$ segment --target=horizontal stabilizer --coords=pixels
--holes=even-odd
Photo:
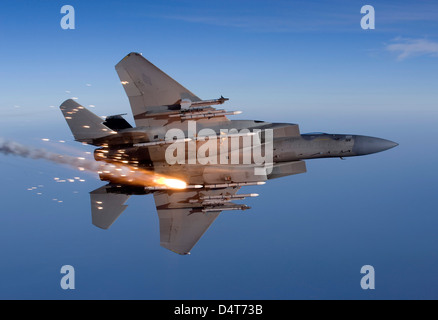
[[[76,140],[81,142],[92,143],[94,139],[101,138],[116,133],[108,127],[103,124],[104,120],[71,99],[65,101],[61,104],[60,108],[70,128],[75,139]]]
[[[107,186],[103,186],[91,192],[90,193],[91,206],[92,214],[92,223],[96,226],[103,229],[108,229],[115,221],[127,207],[124,203],[129,199],[130,195],[114,193],[107,193]]]

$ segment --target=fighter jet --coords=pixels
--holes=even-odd
[[[241,113],[217,108],[229,99],[221,97],[217,99],[203,100],[170,77],[138,53],[133,52],[124,57],[115,67],[130,103],[135,123],[135,128],[119,114],[102,119],[71,99],[62,103],[60,107],[76,141],[98,147],[94,153],[95,160],[107,164],[106,170],[99,171],[100,178],[108,184],[90,192],[92,223],[99,228],[108,229],[127,207],[126,202],[131,195],[153,194],[158,214],[161,246],[182,255],[189,254],[191,250],[221,212],[250,209],[247,205],[234,202],[258,195],[237,193],[242,186],[262,185],[269,180],[306,172],[305,160],[320,158],[342,158],[372,154],[392,148],[399,144],[388,140],[360,135],[319,133],[301,134],[297,124],[275,123],[253,120],[230,120],[229,116]],[[109,169],[120,170],[123,174],[116,174]]]

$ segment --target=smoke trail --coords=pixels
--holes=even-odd
[[[100,162],[93,160],[54,153],[43,149],[37,149],[28,147],[12,141],[6,141],[0,137],[0,153],[7,155],[12,155],[32,159],[42,159],[53,163],[67,165],[81,171],[85,170],[99,174],[112,182],[132,185],[136,185],[177,189],[184,189],[186,186],[186,182],[161,175],[150,171],[124,164]]]

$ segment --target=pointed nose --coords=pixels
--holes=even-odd
[[[366,136],[355,136],[353,151],[356,155],[363,155],[375,153],[387,150],[397,146],[399,144],[392,141],[379,138],[370,137]]]

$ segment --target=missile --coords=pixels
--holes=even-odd
[[[207,106],[223,104],[224,102],[229,100],[228,98],[224,98],[222,95],[220,98],[216,99],[205,100],[197,101],[192,101],[189,99],[182,99],[180,103],[181,108],[183,109],[187,109],[191,107],[203,107]]]
[[[202,118],[208,118],[224,116],[229,115],[235,115],[240,114],[243,112],[241,111],[232,111],[228,112],[212,112],[197,114],[193,114],[187,115],[189,114],[181,115],[181,120],[193,119]]]
[[[213,184],[203,185],[204,188],[218,188],[237,187],[244,186],[259,185],[263,185],[267,182],[261,181],[257,182],[249,182],[231,183],[217,184]]]
[[[214,212],[228,211],[239,210],[246,210],[252,208],[246,205],[235,205],[237,206],[227,207],[205,208],[201,210],[203,213]]]
[[[224,102],[229,100],[229,98],[225,98],[222,95],[219,99],[204,100],[192,102],[192,106],[197,107],[202,106],[206,106],[223,104]]]
[[[256,193],[252,193],[250,194],[245,194],[227,195],[220,195],[206,196],[202,196],[201,195],[200,200],[207,200],[226,199],[243,199],[247,197],[256,197],[260,195]]]
[[[246,198],[247,197],[256,197],[260,194],[252,193],[250,194],[226,195],[208,196],[202,196],[198,199],[193,199],[189,200],[189,203],[200,203],[204,205],[225,204],[234,200],[242,200]]]
[[[232,201],[234,199],[223,199],[219,200],[207,200],[201,201],[201,204],[204,205],[222,205]]]
[[[241,111],[228,111],[221,109],[219,110],[204,110],[193,112],[193,111],[168,115],[169,118],[180,117],[182,121],[183,120],[190,119],[203,118],[207,118],[223,116],[228,115],[235,115],[240,114],[243,112]]]

